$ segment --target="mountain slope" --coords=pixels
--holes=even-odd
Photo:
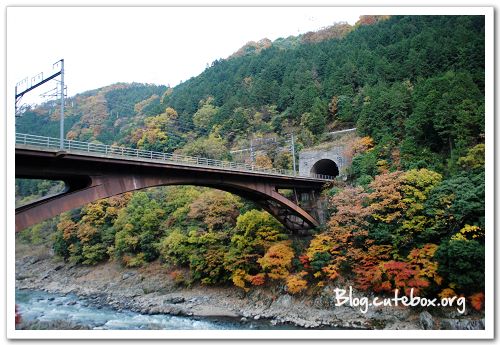
[[[296,133],[298,150],[326,139],[325,131],[355,126],[361,137],[345,146],[353,158],[351,167],[346,171],[347,181],[337,181],[323,191],[331,218],[311,240],[293,238],[268,214],[257,210],[230,194],[188,186],[159,188],[98,201],[60,216],[54,240],[54,251],[69,261],[91,265],[113,258],[130,267],[142,266],[158,258],[174,267],[189,268],[189,279],[175,270],[171,274],[184,283],[221,284],[232,282],[243,289],[272,282],[288,293],[314,292],[340,277],[354,283],[358,289],[381,293],[400,288],[407,293],[412,288],[421,296],[467,296],[473,308],[481,310],[484,300],[485,233],[494,229],[486,229],[485,216],[484,73],[484,18],[480,16],[395,16],[379,21],[368,18],[331,39],[329,29],[298,37],[252,43],[231,58],[216,61],[201,74],[175,87],[135,84],[118,84],[74,96],[68,109],[68,137],[83,140],[97,140],[153,150],[174,151],[213,158],[232,159],[229,150],[247,145],[251,139]],[[43,134],[57,131],[57,110],[51,113],[51,103],[31,110],[20,120],[18,130]],[[257,164],[289,168],[292,156],[269,145],[255,160]],[[44,226],[49,233],[55,227],[50,223],[26,231],[28,239],[38,238]],[[31,183],[18,183],[18,194],[38,189]]]

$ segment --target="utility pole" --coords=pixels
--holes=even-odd
[[[60,98],[61,96],[60,113],[60,149],[63,150],[64,148],[64,95],[64,59],[60,59],[61,65],[61,91]]]
[[[294,176],[296,176],[296,165],[295,148],[294,135],[292,131],[291,136],[291,146],[292,154],[293,168]]]
[[[252,164],[254,163],[254,155],[253,144],[253,140],[251,137],[250,142],[250,156]]]
[[[45,78],[43,73],[40,73],[35,76],[31,78],[30,82],[28,82],[28,78],[26,78],[16,84],[15,89],[15,116],[19,117],[22,109],[23,109],[20,105],[21,100],[24,95],[45,83],[50,81],[60,75],[61,76],[60,85],[60,95],[61,99],[60,108],[61,112],[60,117],[60,146],[61,150],[64,149],[64,99],[65,95],[64,74],[64,59],[62,59],[53,64],[53,69],[55,65],[60,64],[60,70],[46,77]],[[25,85],[25,87],[21,92],[19,86]],[[57,96],[57,87],[54,94],[49,96]]]

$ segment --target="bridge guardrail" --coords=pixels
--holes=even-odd
[[[312,178],[329,181],[334,180],[333,176],[317,174],[304,175],[294,174],[293,170],[272,168],[262,168],[254,165],[218,160],[202,157],[196,157],[163,152],[152,151],[129,148],[121,146],[100,144],[73,140],[64,139],[64,149],[70,151],[84,152],[102,154],[109,156],[118,156],[153,160],[179,164],[209,167],[213,167],[226,170],[234,170],[286,176]],[[21,133],[16,133],[16,144],[40,147],[53,148],[60,148],[60,139]]]

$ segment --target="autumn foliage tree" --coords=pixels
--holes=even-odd
[[[234,234],[231,238],[231,244],[225,256],[225,266],[232,274],[232,280],[235,285],[247,289],[247,283],[255,281],[253,277],[257,274],[262,273],[262,267],[259,261],[274,244],[281,242],[281,244],[274,249],[281,249],[283,254],[281,262],[286,267],[290,252],[286,244],[282,241],[287,239],[283,226],[274,218],[269,213],[256,210],[251,210],[239,216],[235,228]],[[276,259],[271,252],[266,259],[262,261],[266,269],[272,269],[272,259]],[[273,268],[279,270],[284,268],[279,265]],[[279,274],[282,271],[273,273]]]
[[[243,206],[239,198],[229,193],[215,190],[210,190],[203,193],[195,200],[191,203],[188,217],[199,219],[205,224],[206,224],[209,230],[216,230],[227,229],[233,227],[239,214],[239,209]]]
[[[55,235],[54,250],[56,253],[65,259],[73,262],[91,265],[98,263],[109,257],[108,249],[113,246],[115,233],[112,227],[118,216],[118,210],[122,209],[130,199],[130,192],[123,195],[100,200],[89,204],[82,208],[79,213],[80,219],[76,220],[78,215],[73,212],[67,212],[61,215]]]
[[[257,260],[263,270],[270,278],[275,280],[280,279],[286,279],[289,274],[289,270],[291,269],[292,261],[294,254],[294,250],[290,247],[291,241],[285,241],[283,242],[279,242],[271,246],[266,252],[263,257]]]
[[[347,187],[336,194],[329,200],[334,209],[326,232],[315,236],[306,252],[308,265],[312,268],[314,277],[321,279],[334,280],[343,276],[349,277],[353,273],[358,287],[364,290],[370,289],[377,292],[388,292],[398,288],[408,294],[412,287],[415,294],[420,294],[424,291],[431,291],[429,287],[442,285],[442,277],[437,273],[438,265],[434,255],[438,247],[436,244],[421,242],[420,233],[436,219],[425,212],[425,204],[431,192],[441,181],[441,175],[426,169],[388,172],[379,175],[366,187]]]

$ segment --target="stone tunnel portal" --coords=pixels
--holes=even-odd
[[[327,159],[321,159],[314,164],[311,169],[311,174],[318,174],[323,175],[334,176],[334,177],[339,175],[339,170],[337,165],[333,160]]]

